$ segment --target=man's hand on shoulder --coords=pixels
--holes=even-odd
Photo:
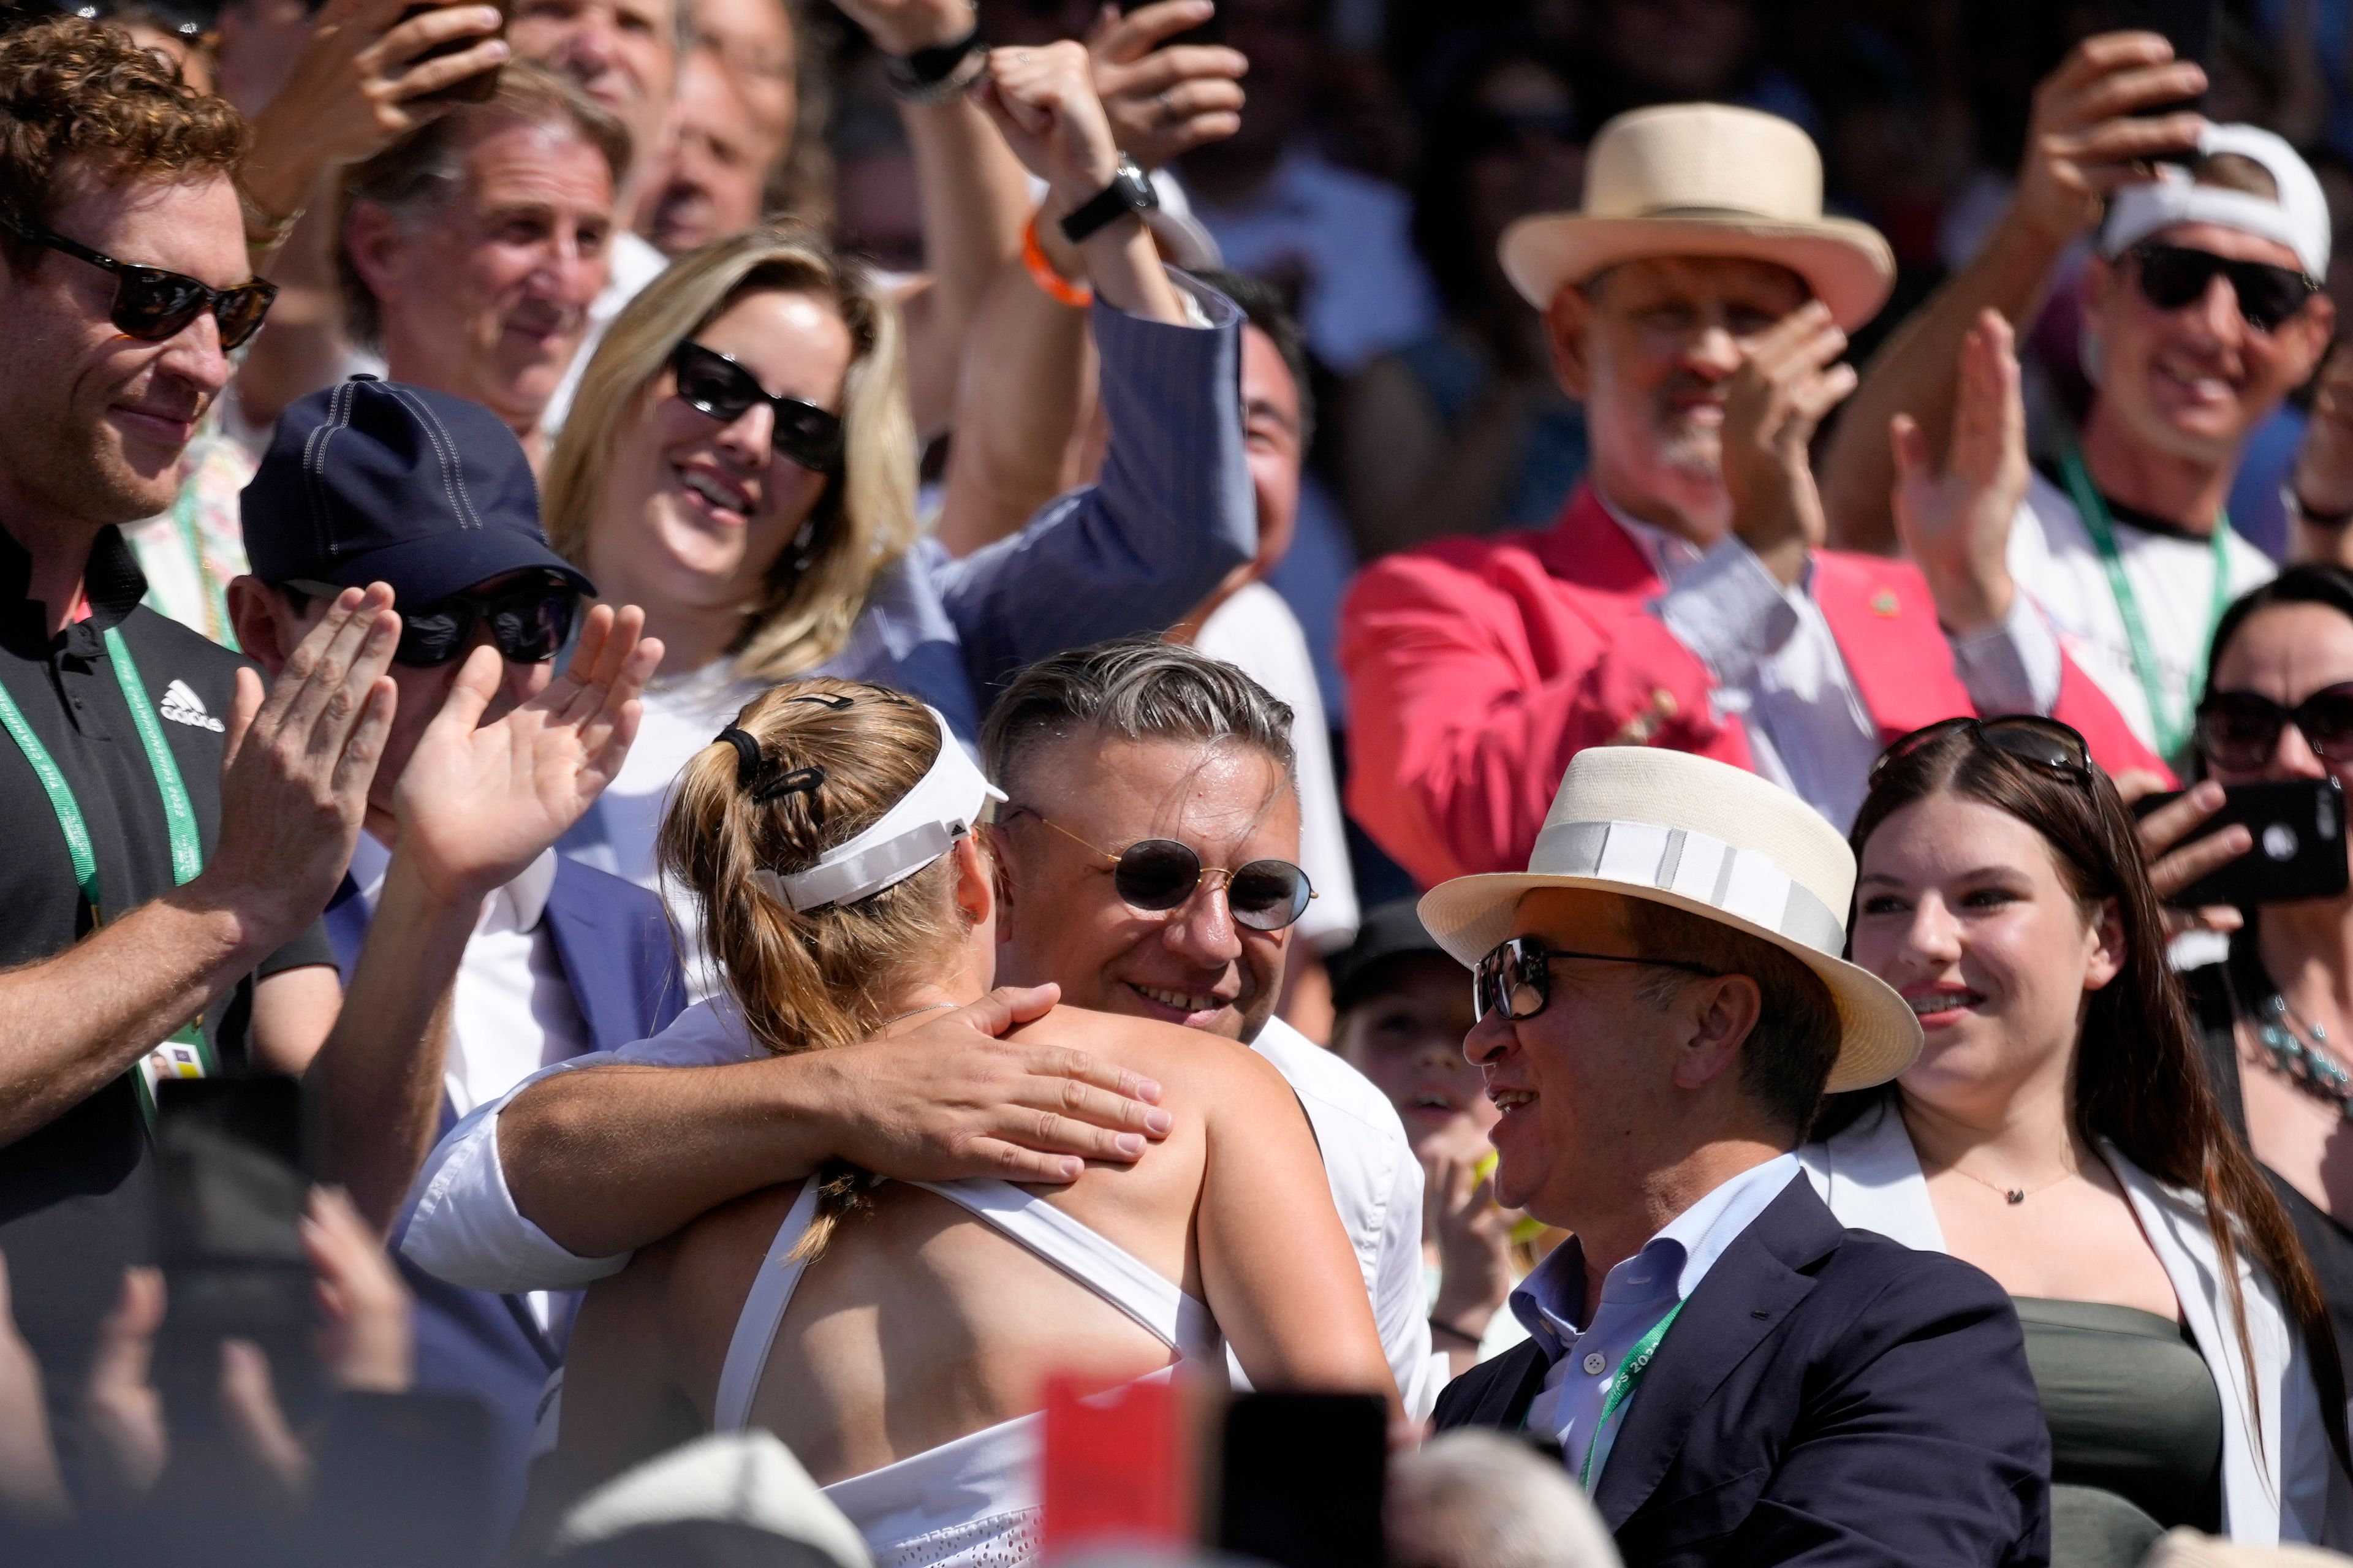
[[[1159,1084],[1076,1049],[1040,1041],[999,1038],[1016,1026],[1045,1016],[1060,997],[1058,986],[1005,987],[906,1033],[797,1058],[811,1080],[800,1097],[832,1132],[832,1153],[881,1174],[905,1180],[937,1181],[978,1177],[1058,1184],[1075,1180],[1088,1159],[1131,1163],[1170,1129],[1169,1113],[1157,1109]]]

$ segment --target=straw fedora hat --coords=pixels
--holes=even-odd
[[[1821,160],[1810,138],[1793,122],[1756,110],[1717,104],[1672,104],[1627,112],[1611,119],[1596,135],[1588,154],[1584,207],[1579,213],[1531,215],[1508,226],[1500,243],[1500,261],[1516,289],[1540,310],[1546,310],[1562,287],[1582,283],[1622,261],[1658,257],[1741,257],[1780,264],[1798,273],[1850,331],[1877,313],[1893,287],[1895,262],[1886,239],[1865,223],[1823,216]]]
[[[1885,982],[1840,957],[1857,867],[1847,843],[1827,821],[1791,793],[1737,767],[1668,749],[1610,746],[1584,750],[1569,764],[1524,873],[1474,875],[1444,882],[1424,896],[1418,909],[1430,933],[1450,954],[1469,967],[1514,934],[1514,914],[1523,894],[1542,889],[1588,889],[1659,902],[1715,921],[1783,949],[1810,968],[1829,988],[1841,1019],[1843,1038],[1825,1091],[1841,1092],[1882,1084],[1911,1066],[1922,1047],[1922,1031],[1909,1005]]]

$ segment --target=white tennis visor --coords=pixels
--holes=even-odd
[[[923,777],[875,823],[843,844],[825,852],[814,867],[785,875],[763,868],[753,874],[763,889],[797,911],[855,903],[899,883],[937,860],[972,830],[991,800],[1003,801],[1008,797],[990,783],[970,759],[938,710],[925,705],[939,731],[940,751]]]

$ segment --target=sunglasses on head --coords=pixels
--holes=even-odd
[[[1481,960],[1473,971],[1473,1018],[1483,1019],[1491,1010],[1508,1020],[1522,1021],[1541,1014],[1549,1003],[1549,965],[1553,960],[1567,959],[1675,969],[1709,977],[1719,973],[1689,962],[1548,948],[1536,937],[1515,937],[1499,944]]]
[[[1270,858],[1251,861],[1236,869],[1204,867],[1197,852],[1178,841],[1155,838],[1137,841],[1116,854],[1092,844],[1030,807],[1014,807],[1011,812],[1029,815],[1113,864],[1113,888],[1123,901],[1142,911],[1161,912],[1176,909],[1190,899],[1206,876],[1224,877],[1228,904],[1237,922],[1260,931],[1280,931],[1297,921],[1315,895],[1304,869],[1289,861]]]
[[[397,606],[402,626],[394,662],[411,668],[433,668],[450,662],[467,651],[480,625],[487,620],[491,641],[506,662],[520,664],[544,663],[554,657],[569,636],[582,596],[577,587],[553,578],[536,578],[489,593],[458,592],[416,607]],[[284,585],[312,597],[332,600],[344,590],[331,584],[296,580]]]
[[[799,467],[818,472],[833,472],[841,461],[845,437],[839,416],[804,400],[768,394],[750,372],[733,358],[689,340],[679,343],[670,363],[679,397],[701,414],[723,423],[732,423],[754,406],[765,403],[775,411],[773,447]]]
[[[2199,706],[2194,733],[2199,749],[2211,763],[2236,772],[2253,772],[2264,766],[2274,753],[2283,730],[2292,722],[2316,754],[2333,763],[2353,761],[2353,683],[2344,683],[2319,689],[2291,709],[2252,690],[2211,691]]]
[[[2033,715],[2014,715],[1989,719],[1961,717],[1928,725],[1896,740],[1875,760],[1868,776],[1874,783],[1890,765],[1956,731],[1967,731],[1978,743],[2077,783],[2089,783],[2092,763],[2084,738],[2071,727],[2054,720]]]
[[[2207,251],[2181,247],[2143,243],[2127,251],[2135,263],[2139,290],[2151,305],[2162,310],[2176,310],[2202,300],[2217,274],[2229,278],[2241,316],[2249,327],[2267,333],[2301,311],[2321,285],[2291,268],[2224,258]]]
[[[162,342],[175,336],[207,310],[215,315],[223,350],[239,348],[260,327],[279,290],[274,284],[259,279],[217,290],[195,279],[155,267],[123,262],[46,229],[0,213],[0,225],[26,244],[53,250],[113,274],[117,289],[110,313],[110,322],[127,336],[144,342]]]

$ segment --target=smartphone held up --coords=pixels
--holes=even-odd
[[[421,103],[485,102],[496,94],[501,77],[501,67],[494,65],[448,86],[419,96],[415,101]],[[467,35],[429,47],[409,62],[409,70],[430,61],[460,53],[486,40],[482,35]],[[406,5],[396,22],[396,26],[445,7],[443,4],[419,3]],[[486,0],[498,10],[501,18],[499,29],[489,37],[503,37],[507,19],[512,16],[511,0]],[[485,0],[465,0],[468,5],[485,4]]]

